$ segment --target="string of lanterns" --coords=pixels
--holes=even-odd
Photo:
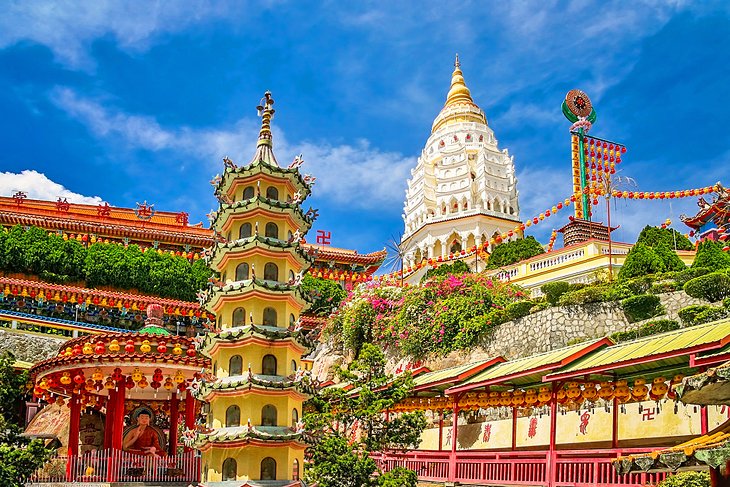
[[[93,234],[74,234],[64,233],[61,235],[64,241],[75,240],[85,245],[91,245],[97,243],[124,245],[126,248],[128,244],[123,241],[113,239],[98,237]],[[201,258],[201,252],[195,252],[184,250],[165,250],[157,248],[140,246],[140,251],[144,253],[148,251],[154,252],[155,251],[161,254],[169,254],[175,256],[183,257],[189,260],[197,260]],[[49,236],[59,235],[54,232],[48,232]]]
[[[668,381],[663,377],[657,377],[649,382],[642,378],[635,379],[631,387],[625,379],[597,383],[593,382],[582,383],[575,381],[569,382],[555,394],[557,403],[563,407],[580,406],[587,402],[592,403],[602,400],[607,402],[616,399],[619,404],[650,400],[659,401],[665,398],[673,399],[677,396],[671,388],[675,385],[681,383],[684,375],[678,374]],[[551,403],[552,393],[550,386],[542,386],[536,389],[517,389],[512,391],[470,392],[461,397],[458,404],[461,411],[506,407],[541,407]],[[408,398],[395,405],[392,411],[397,412],[404,412],[453,409],[453,398],[443,396],[439,397]]]

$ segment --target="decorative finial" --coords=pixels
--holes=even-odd
[[[455,60],[450,89],[446,101],[445,106],[447,106],[458,103],[467,103],[474,104],[469,90],[465,83],[462,72],[460,68],[460,61],[457,53]]]
[[[459,56],[458,53],[456,53],[454,66],[457,68],[461,67],[460,66]]]
[[[275,112],[273,108],[274,101],[270,91],[266,91],[257,108],[258,114],[262,119],[261,129],[259,135],[258,145],[271,145],[271,141],[272,137],[270,124]]]

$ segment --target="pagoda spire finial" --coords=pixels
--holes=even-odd
[[[257,108],[258,114],[262,119],[262,122],[258,140],[257,146],[264,145],[272,146],[271,120],[274,115],[275,111],[273,108],[274,101],[270,91],[266,91]]]
[[[447,106],[458,103],[469,103],[474,104],[474,103],[469,90],[465,83],[462,71],[461,72],[458,52],[455,57],[454,70],[452,74],[451,86],[446,99],[445,106]]]

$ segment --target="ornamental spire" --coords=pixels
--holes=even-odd
[[[456,54],[454,66],[456,66],[452,74],[451,86],[446,99],[445,106],[449,106],[458,103],[469,103],[474,104],[474,103],[469,90],[466,85],[464,79],[463,74],[460,68],[461,64],[460,63],[458,54]]]
[[[274,100],[271,95],[271,91],[266,91],[257,107],[258,115],[262,120],[257,145],[256,153],[251,163],[262,162],[270,165],[279,166],[273,153],[273,148],[271,126],[271,121],[275,112],[273,108]]]

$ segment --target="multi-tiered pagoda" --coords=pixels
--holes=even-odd
[[[314,209],[304,213],[300,204],[309,194],[313,179],[299,174],[300,156],[287,168],[280,167],[273,153],[270,123],[274,112],[272,95],[267,91],[258,108],[263,121],[253,161],[239,168],[226,157],[224,175],[213,181],[220,204],[219,210],[211,215],[213,228],[219,240],[206,254],[210,267],[220,275],[207,292],[201,293],[201,302],[206,309],[216,311],[218,332],[207,334],[198,348],[211,359],[212,372],[196,391],[197,397],[207,403],[207,425],[194,441],[202,453],[202,480],[208,485],[297,485],[303,468],[305,446],[301,419],[303,402],[307,396],[301,357],[308,349],[300,330],[299,317],[307,303],[299,288],[302,275],[315,259],[300,246],[301,237],[310,229],[315,216]]]

